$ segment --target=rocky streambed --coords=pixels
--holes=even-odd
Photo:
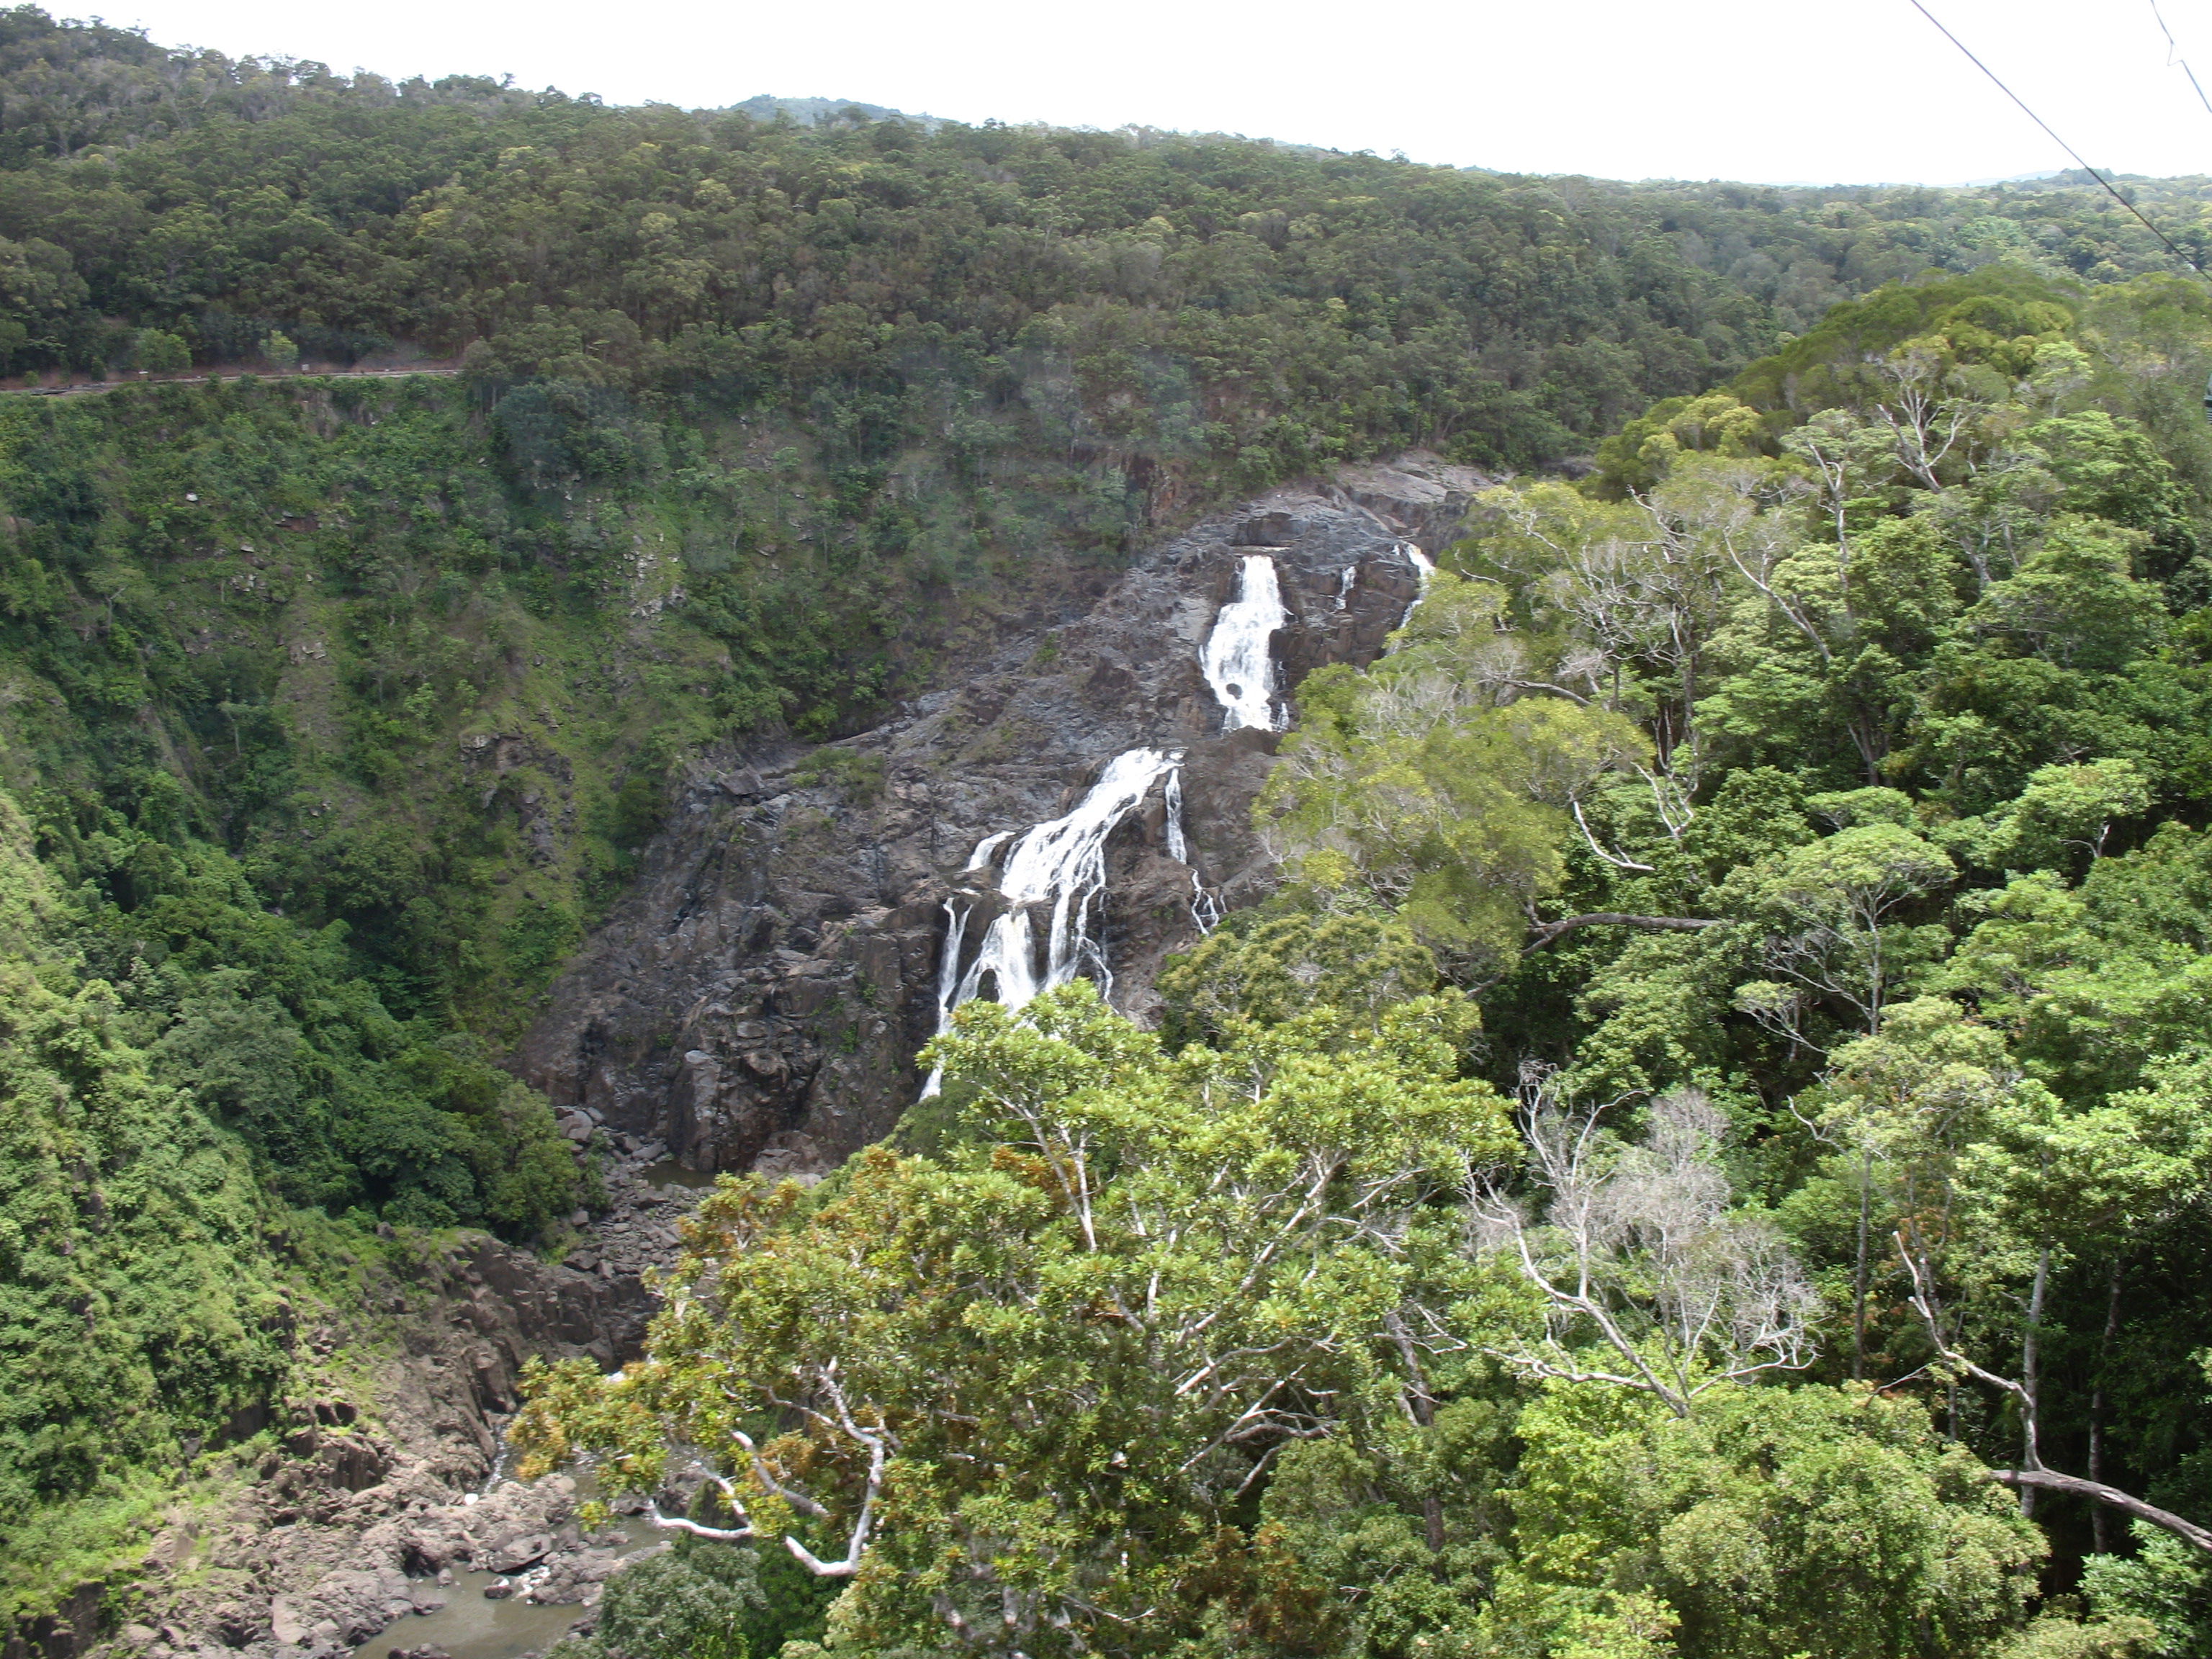
[[[550,1644],[594,1607],[605,1582],[625,1560],[664,1547],[653,1528],[631,1520],[595,1534],[579,1526],[577,1485],[565,1475],[526,1484],[509,1478],[501,1441],[525,1358],[585,1357],[607,1370],[637,1354],[655,1301],[644,1275],[676,1257],[679,1223],[701,1197],[700,1179],[668,1164],[663,1146],[595,1130],[589,1147],[601,1158],[608,1202],[557,1264],[480,1235],[465,1235],[364,1270],[358,1304],[301,1334],[311,1369],[368,1352],[380,1356],[346,1389],[290,1402],[276,1444],[240,1486],[212,1500],[175,1507],[142,1561],[131,1620],[99,1644],[89,1638],[104,1587],[90,1585],[82,1610],[11,1639],[7,1659],[82,1653],[98,1644],[117,1659],[331,1659],[361,1647],[370,1658],[432,1647],[459,1659],[501,1659]]]

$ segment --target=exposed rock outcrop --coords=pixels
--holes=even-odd
[[[1127,816],[1107,843],[1108,891],[1096,931],[1111,962],[1114,1000],[1142,1014],[1161,958],[1194,939],[1194,883],[1225,908],[1260,896],[1271,878],[1249,825],[1249,808],[1271,764],[1274,735],[1254,729],[1223,734],[1223,712],[1200,672],[1199,650],[1249,554],[1273,559],[1289,622],[1273,641],[1279,696],[1324,663],[1370,661],[1419,594],[1419,574],[1403,545],[1441,546],[1487,478],[1425,455],[1346,470],[1333,484],[1282,490],[1207,520],[1143,559],[1083,616],[1010,643],[963,684],[920,699],[884,726],[823,750],[746,752],[695,777],[646,860],[641,878],[558,982],[515,1058],[518,1069],[565,1110],[588,1110],[618,1134],[660,1141],[696,1169],[822,1170],[888,1132],[923,1082],[913,1056],[937,1028],[946,906],[980,841],[1064,813],[1114,755],[1142,744],[1178,751],[1188,863],[1170,856],[1164,790]]]

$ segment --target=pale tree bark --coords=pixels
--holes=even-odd
[[[1853,1354],[1851,1376],[1855,1382],[1864,1379],[1866,1316],[1869,1269],[1869,1232],[1872,1149],[1862,1148],[1860,1160],[1853,1310]]]
[[[2036,1402],[2028,1382],[1993,1373],[1968,1358],[1943,1335],[1932,1269],[1907,1247],[1901,1233],[1894,1236],[1900,1256],[1915,1285],[1911,1304],[1921,1316],[1939,1357],[1964,1373],[2013,1396],[2021,1404],[2023,1423],[2022,1468],[1990,1470],[1989,1479],[2020,1492],[2025,1501],[2039,1492],[2053,1492],[2080,1497],[2161,1528],[2203,1553],[2212,1556],[2212,1530],[2105,1483],[2049,1470],[2042,1466],[2036,1438]],[[2039,1266],[2039,1285],[2047,1272],[2047,1249]],[[2039,1314],[2039,1298],[2031,1304]],[[2023,1501],[2023,1514],[2033,1513]]]
[[[2109,1408],[2107,1378],[2118,1330],[2124,1273],[2124,1260],[2116,1255],[2108,1267],[2106,1310],[2099,1355],[2097,1379],[2092,1393],[2088,1429],[2088,1474],[2092,1481],[2104,1483],[2106,1473],[2106,1415]],[[2093,1512],[2093,1546],[2096,1553],[2111,1553],[2110,1515],[2102,1505]]]
[[[846,1539],[846,1553],[842,1558],[821,1559],[794,1536],[786,1534],[781,1541],[793,1559],[819,1577],[850,1577],[859,1571],[872,1534],[876,1510],[892,1447],[890,1434],[879,1425],[868,1429],[854,1419],[833,1363],[815,1370],[813,1399],[793,1407],[821,1425],[835,1426],[869,1455],[862,1502]],[[738,1523],[732,1528],[716,1528],[685,1517],[663,1515],[657,1504],[648,1504],[647,1518],[654,1527],[711,1540],[736,1542],[756,1540],[758,1534],[736,1482],[710,1471],[708,1474]],[[736,1431],[732,1435],[760,1487],[812,1519],[828,1519],[830,1510],[808,1495],[777,1478],[749,1436]]]
[[[2022,1339],[2023,1467],[2040,1468],[2039,1446],[2041,1376],[2039,1348],[2040,1322],[2047,1285],[2051,1253],[2047,1245],[2039,1254]],[[2036,1488],[2031,1484],[2020,1487],[2020,1504],[2023,1518],[2033,1518]]]
[[[1593,926],[1618,926],[1651,931],[1698,932],[1723,924],[1714,919],[1654,916],[1624,913],[1589,913],[1551,921],[1532,921],[1531,939],[1523,947],[1523,955],[1544,949],[1573,931]]]
[[[1730,1208],[1731,1191],[1717,1156],[1723,1121],[1700,1093],[1682,1090],[1652,1103],[1650,1128],[1643,1144],[1621,1148],[1599,1133],[1602,1107],[1563,1111],[1540,1082],[1526,1117],[1531,1175],[1547,1195],[1541,1226],[1491,1176],[1469,1194],[1471,1211],[1497,1250],[1510,1256],[1547,1305],[1544,1340],[1484,1351],[1529,1374],[1577,1382],[1601,1382],[1652,1395],[1678,1417],[1689,1417],[1696,1399],[1714,1387],[1809,1364],[1814,1354],[1808,1322],[1814,1296],[1772,1227]],[[1584,1359],[1590,1335],[1619,1364]]]

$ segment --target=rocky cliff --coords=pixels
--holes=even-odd
[[[1085,805],[1109,760],[1146,748],[1162,757],[1141,798],[1116,817],[1102,845],[1103,890],[1073,899],[1093,973],[1104,962],[1116,1005],[1141,1015],[1159,962],[1197,937],[1201,916],[1260,896],[1271,878],[1248,820],[1278,739],[1264,726],[1231,731],[1219,684],[1208,684],[1200,655],[1255,555],[1273,563],[1283,616],[1268,644],[1278,726],[1297,683],[1320,665],[1372,660],[1418,595],[1423,572],[1407,546],[1433,550],[1449,538],[1484,477],[1419,453],[1243,503],[1145,556],[1085,613],[1006,643],[961,684],[919,699],[885,726],[833,746],[737,754],[694,776],[631,892],[560,979],[516,1056],[517,1068],[581,1126],[588,1118],[635,1142],[659,1141],[696,1169],[822,1170],[888,1132],[925,1082],[913,1059],[942,1018],[947,933],[957,921],[966,973],[992,917],[1006,908],[996,860],[1013,836]]]

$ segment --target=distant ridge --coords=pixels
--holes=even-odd
[[[1898,179],[1856,181],[1797,179],[1757,181],[1774,189],[1825,191],[1920,189],[1956,190],[1989,188],[2008,185],[2049,184],[2071,185],[2094,183],[2089,176],[2076,170],[2057,169],[1932,184],[1924,180]],[[1639,181],[1647,184],[1692,183],[1699,181],[1656,179]],[[2109,176],[2123,176],[2107,172]]]
[[[1956,188],[1982,188],[2009,184],[2042,183],[2062,179],[2068,169],[2050,169],[2043,171],[1997,177],[1967,179],[1960,182]]]
[[[900,119],[933,131],[942,124],[940,118],[925,114],[910,114],[902,111],[851,100],[823,98],[785,98],[763,94],[731,107],[761,120],[772,120],[781,113],[798,125],[811,127],[827,125],[851,111],[857,111],[872,120]]]

